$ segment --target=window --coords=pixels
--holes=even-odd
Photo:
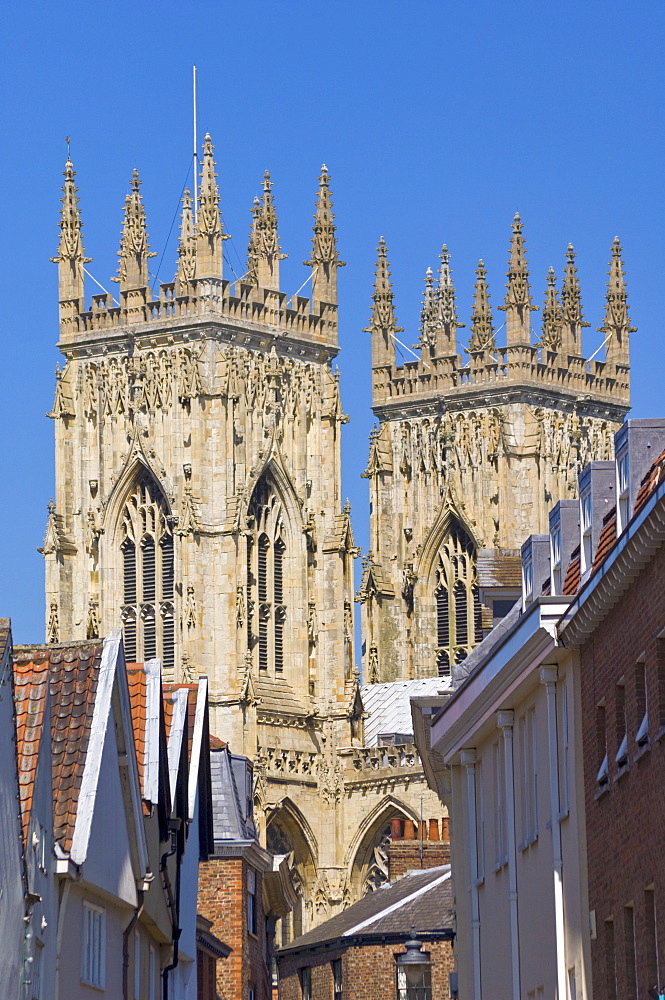
[[[538,834],[537,813],[537,747],[535,713],[535,708],[531,707],[520,720],[521,783],[522,823],[522,842],[521,847],[525,847],[537,839]]]
[[[434,603],[436,611],[436,628],[437,636],[436,659],[439,676],[450,676],[453,664],[461,663],[482,637],[480,605],[475,566],[476,552],[474,543],[458,523],[453,522],[439,553],[435,574]]]
[[[565,816],[570,808],[570,783],[569,772],[570,738],[569,727],[570,729],[568,685],[564,680],[560,685],[561,695],[561,746],[560,769],[560,813]]]
[[[247,874],[247,924],[248,932],[252,934],[257,934],[257,918],[256,895],[256,873],[253,869],[248,869]]]
[[[105,984],[105,911],[101,908],[88,903],[83,903],[83,927],[82,950],[81,980],[88,985],[103,989]]]
[[[37,940],[35,943],[35,949],[30,973],[31,983],[31,994],[32,1000],[41,1000],[42,996],[42,984],[43,942]]]
[[[615,760],[617,766],[620,770],[628,766],[628,744],[626,720],[625,689],[625,684],[620,681],[615,688],[616,741],[617,749]]]
[[[665,729],[665,631],[657,637],[656,646],[657,676],[658,680],[658,727],[660,732]]]
[[[606,986],[606,992],[607,1000],[616,1000],[617,996],[616,967],[615,940],[614,919],[609,919],[605,921],[605,960]]]
[[[655,901],[655,894],[652,887],[644,891],[645,918],[646,982],[646,989],[657,987],[661,983],[658,956],[658,946]]]
[[[311,1000],[311,967],[304,967],[299,970],[302,1000]]]
[[[477,876],[478,880],[484,879],[485,873],[485,828],[484,805],[484,796],[482,778],[482,766],[480,761],[476,761],[475,768],[476,779],[475,783],[476,801],[476,817],[477,829],[476,833],[477,855]]]
[[[592,514],[591,493],[589,489],[581,498],[581,530],[582,534],[581,557],[581,570],[582,574],[590,570],[593,561],[592,544]]]
[[[122,523],[123,608],[122,613],[125,653],[128,662],[139,661],[160,657],[165,670],[172,670],[174,665],[174,557],[172,528],[165,499],[156,483],[145,475],[125,504]]]
[[[247,540],[247,589],[248,603],[247,626],[247,647],[256,657],[259,671],[279,674],[283,672],[285,660],[285,634],[287,619],[287,608],[284,598],[284,577],[287,560],[286,532],[283,507],[266,480],[261,480],[254,491],[249,508],[249,519],[252,529]]]
[[[637,1000],[636,958],[634,914],[633,905],[624,906],[624,943],[626,1000]]]
[[[644,748],[648,746],[649,742],[648,708],[647,703],[646,672],[646,666],[644,656],[635,664],[635,697],[637,714],[638,726],[635,738],[639,748]]]
[[[255,984],[249,982],[248,987],[248,992],[247,996],[248,1000],[256,1000],[256,989]]]
[[[600,791],[606,789],[609,781],[608,766],[607,740],[606,719],[606,709],[604,703],[597,705],[596,714],[596,738],[598,758],[600,764],[596,779]]]
[[[629,499],[629,471],[628,462],[629,454],[627,448],[624,453],[617,457],[617,479],[618,515],[617,534],[621,534],[625,528],[630,518]]]
[[[523,593],[525,602],[533,593],[533,564],[530,558],[524,561],[522,569],[523,581]]]
[[[333,1000],[342,1000],[343,992],[342,965],[342,961],[340,957],[332,962],[333,986]]]
[[[577,1000],[576,978],[575,967],[568,969],[568,988],[569,1000]]]
[[[552,531],[550,538],[550,550],[552,585],[552,593],[557,596],[561,593],[563,584],[562,571],[561,542],[561,526],[557,525]]]
[[[497,867],[503,866],[507,859],[507,848],[505,803],[506,799],[505,792],[505,752],[503,739],[493,745],[493,777],[495,862]]]

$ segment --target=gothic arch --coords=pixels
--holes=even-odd
[[[307,663],[307,640],[303,609],[307,609],[307,558],[301,511],[294,489],[280,462],[272,457],[264,466],[261,474],[254,483],[247,508],[245,540],[245,561],[244,597],[247,610],[245,628],[247,653],[251,656],[253,667],[265,677],[283,676],[288,666],[290,675],[289,680],[306,696],[308,680],[303,670],[294,670],[294,665]]]
[[[450,677],[454,665],[461,662],[482,637],[480,603],[476,567],[478,544],[472,529],[449,501],[444,504],[428,536],[420,556],[416,583],[413,592],[413,604],[416,616],[415,640],[421,651],[421,660],[427,664],[430,672]]]
[[[248,493],[250,501],[261,481],[270,481],[274,487],[275,491],[287,514],[291,531],[300,531],[303,524],[302,506],[291,478],[287,471],[276,447],[272,447],[260,470],[250,477],[248,485]]]
[[[266,845],[273,854],[285,854],[289,856],[291,869],[291,876],[296,897],[296,902],[291,913],[282,919],[275,935],[285,945],[308,929],[313,913],[313,891],[317,880],[318,850],[313,832],[307,820],[295,804],[288,797],[283,799],[267,820],[266,829]]]
[[[112,619],[113,625],[122,624],[126,659],[130,661],[160,658],[167,677],[173,675],[175,667],[176,627],[176,557],[171,506],[161,480],[137,445],[133,451],[113,489],[105,511],[103,540],[104,564],[110,571],[105,588],[105,618]]]
[[[390,794],[381,800],[368,815],[358,829],[347,851],[347,883],[349,887],[352,901],[359,898],[387,881],[387,873],[385,852],[390,838],[390,826],[392,818],[409,819],[417,824],[418,818],[413,810],[405,803]]]

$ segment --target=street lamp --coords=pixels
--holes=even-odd
[[[422,942],[416,938],[415,926],[412,926],[410,939],[405,942],[406,952],[396,956],[397,1000],[431,1000],[431,964],[428,954],[422,952]]]

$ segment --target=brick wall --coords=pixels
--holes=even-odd
[[[388,864],[391,883],[411,870],[431,868],[450,863],[450,848],[447,818],[425,820],[418,824],[397,818],[392,821],[391,834],[393,838],[388,848]]]
[[[659,657],[661,685],[665,679],[665,648],[657,636],[665,626],[665,548],[661,548],[581,651],[581,679],[590,910],[595,911],[597,935],[591,946],[594,999],[645,997],[656,962],[652,930],[654,905],[660,937],[657,948],[661,980],[665,980],[665,851],[665,729],[662,716],[665,691],[659,688]],[[598,707],[603,701],[609,770],[607,783],[602,790],[596,779],[604,752],[599,735],[602,728]],[[628,764],[621,770],[615,760],[621,733],[621,704],[624,700],[628,740]],[[644,711],[643,678],[646,682],[649,729],[649,748],[640,750],[635,739]],[[611,964],[613,931],[617,992],[607,974],[607,966]],[[635,943],[635,970],[631,965],[632,939]]]
[[[250,983],[254,984],[256,1000],[270,1000],[270,979],[264,956],[266,952],[266,932],[262,904],[262,874],[256,871],[256,903],[257,909],[256,934],[249,934],[247,920],[247,876],[250,866],[245,858],[213,858],[199,865],[198,911],[213,923],[212,932],[232,948],[231,955],[217,961],[217,991],[222,1000],[246,1000]]]
[[[390,1000],[396,996],[396,979],[395,956],[406,951],[402,943],[350,946],[346,949],[331,949],[319,954],[305,952],[278,959],[280,976],[280,1000],[301,1000],[300,976],[299,971],[303,966],[311,967],[312,1000],[332,1000],[333,994],[332,961],[341,957],[342,963],[343,1000]],[[432,996],[438,1000],[449,1000],[448,973],[454,969],[453,951],[450,943],[446,941],[431,941],[423,943],[423,951],[428,953],[432,964]]]

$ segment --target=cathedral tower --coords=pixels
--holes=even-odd
[[[333,871],[339,883],[344,850],[335,749],[357,743],[363,717],[353,665],[353,546],[349,509],[341,500],[340,433],[345,420],[333,361],[337,353],[337,250],[327,169],[319,178],[312,249],[307,264],[311,269],[312,297],[287,297],[280,287],[281,250],[272,181],[266,172],[261,198],[253,206],[246,274],[233,282],[223,275],[225,234],[210,136],[205,136],[198,206],[184,193],[176,278],[153,292],[149,238],[138,173],[134,172],[125,202],[115,294],[93,295],[90,309],[84,298],[85,255],[74,168],[66,162],[57,261],[60,293],[60,346],[66,365],[55,374],[56,485],[45,540],[48,641],[90,640],[122,624],[127,660],[161,659],[166,680],[185,681],[198,672],[210,676],[213,730],[256,762],[254,798],[264,838],[291,844],[302,882],[312,889],[319,869]]]
[[[494,327],[485,265],[478,263],[468,345],[461,354],[458,345],[459,320],[447,246],[443,246],[438,280],[427,270],[417,355],[399,366],[395,362],[395,344],[398,333],[385,242],[380,240],[371,317],[373,410],[379,422],[371,437],[367,476],[370,488],[370,546],[361,587],[364,679],[371,682],[450,674],[482,636],[483,630],[504,615],[520,589],[518,549],[528,534],[548,531],[548,511],[555,500],[575,494],[578,474],[590,459],[612,459],[613,436],[629,408],[629,321],[619,240],[613,243],[604,326],[605,360],[585,360],[580,351],[584,321],[573,247],[568,247],[560,294],[552,268],[548,275],[540,336],[535,343],[532,328],[533,305],[521,220],[516,214],[512,227],[501,342]]]

